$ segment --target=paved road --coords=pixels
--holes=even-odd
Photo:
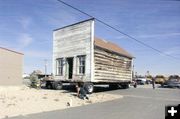
[[[180,89],[176,89],[160,88],[154,90],[151,88],[147,86],[144,87],[140,86],[140,87],[136,89],[132,88],[125,90],[122,89],[118,90],[108,91],[107,93],[122,95],[124,96],[124,98],[103,103],[88,105],[80,107],[71,108],[64,110],[60,110],[29,115],[27,116],[22,116],[11,118],[12,119],[164,119],[165,111],[165,105],[170,104],[180,104]]]

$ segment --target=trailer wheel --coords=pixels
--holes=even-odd
[[[62,83],[63,82],[54,82],[54,84],[53,88],[56,90],[61,90],[63,86]]]
[[[48,89],[52,89],[52,85],[50,81],[49,83],[47,80],[46,85],[47,90]]]
[[[85,83],[84,85],[87,92],[89,94],[93,93],[94,89],[94,87],[93,83]]]

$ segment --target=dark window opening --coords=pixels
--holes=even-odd
[[[73,58],[67,58],[68,68],[68,79],[72,79],[73,73]]]

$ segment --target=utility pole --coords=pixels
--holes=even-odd
[[[150,72],[148,70],[145,75],[146,79],[150,74]]]
[[[135,73],[135,77],[137,78],[138,77],[138,73],[136,71]]]
[[[45,78],[47,74],[47,61],[49,60],[45,59],[44,60],[44,61],[45,65],[44,63],[45,69]]]
[[[132,65],[132,79],[134,79],[135,78],[134,73],[134,65]]]

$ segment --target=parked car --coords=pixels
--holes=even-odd
[[[146,84],[152,84],[152,78],[154,78],[150,75],[146,75],[145,77],[146,81]]]
[[[136,81],[138,85],[145,85],[147,80],[144,78],[138,78]]]
[[[152,79],[146,79],[146,84],[152,84]]]
[[[172,88],[176,88],[174,87],[179,88],[180,88],[180,79],[172,78],[173,79],[169,79],[166,83],[167,86]]]

